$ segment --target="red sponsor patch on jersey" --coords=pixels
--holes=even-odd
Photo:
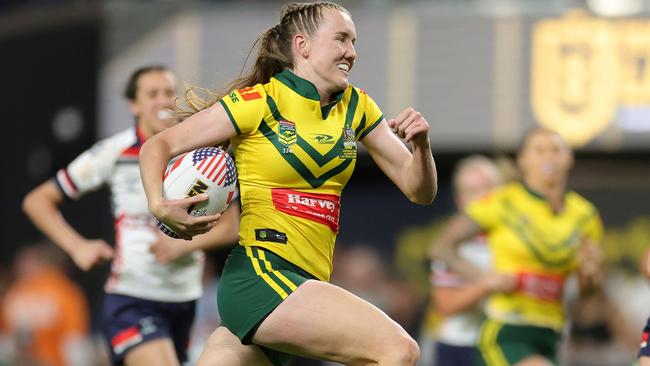
[[[556,302],[561,302],[563,295],[565,277],[559,275],[539,274],[521,272],[517,274],[517,292],[543,301]]]
[[[334,232],[338,232],[339,228],[340,196],[331,194],[321,194],[307,193],[289,189],[282,189],[278,188],[271,190],[273,204],[277,210],[290,215],[303,218],[326,225]]]
[[[252,87],[247,87],[242,89],[238,89],[238,91],[243,99],[246,101],[254,100],[256,99],[260,99],[261,95]]]

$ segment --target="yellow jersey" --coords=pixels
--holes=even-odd
[[[335,241],[339,228],[340,196],[354,169],[357,153],[357,143],[385,118],[376,104],[364,91],[350,85],[347,89],[332,96],[332,103],[321,107],[319,94],[313,84],[286,70],[275,75],[268,83],[234,91],[220,100],[237,132],[231,140],[238,170],[242,208],[240,228],[240,245],[266,248],[303,269],[319,279],[328,281],[332,270],[332,260]]]
[[[603,234],[603,228],[597,209],[584,198],[574,192],[566,192],[564,200],[564,209],[556,214],[544,198],[521,183],[511,183],[468,205],[464,212],[487,232],[489,244],[493,254],[492,267],[495,271],[517,275],[517,291],[508,294],[498,293],[491,295],[486,304],[486,312],[489,317],[506,323],[539,326],[561,330],[564,322],[562,303],[564,283],[569,274],[577,267],[577,250],[584,237],[599,242]]]

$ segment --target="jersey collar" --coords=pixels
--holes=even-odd
[[[296,75],[290,69],[286,69],[281,72],[273,76],[283,84],[291,89],[303,97],[312,100],[320,102],[320,96],[315,86],[311,82]],[[345,89],[331,95],[332,102],[322,108],[329,106],[329,108],[339,102],[342,99]]]
[[[529,186],[524,182],[521,183],[525,190],[532,196],[536,198],[545,202],[547,201],[545,197],[541,194],[539,192],[535,191]]]
[[[524,182],[521,183],[521,184],[527,193],[532,196],[539,200],[540,200],[550,207],[551,207],[551,205],[547,198],[540,193],[534,190]],[[564,192],[563,199],[562,209],[559,211],[554,213],[558,214],[563,211],[566,206],[567,197],[569,193],[568,189],[567,191]]]

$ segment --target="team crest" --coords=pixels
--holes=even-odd
[[[544,20],[537,23],[533,32],[531,94],[532,109],[537,120],[544,126],[558,132],[574,146],[581,146],[586,144],[610,125],[616,112],[618,93],[617,84],[619,77],[618,68],[619,58],[616,41],[617,35],[606,21],[588,16],[582,13],[571,13],[562,19]]]
[[[294,122],[287,121],[282,119],[279,123],[279,131],[278,136],[279,142],[283,145],[287,147],[296,143],[297,141],[296,127]]]
[[[344,136],[343,148],[339,158],[343,159],[356,158],[357,153],[357,149],[355,131],[350,127],[345,127],[343,130],[343,138]]]

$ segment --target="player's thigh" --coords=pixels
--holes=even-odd
[[[167,338],[158,338],[141,344],[129,350],[124,359],[126,366],[156,365],[159,366],[176,366],[180,365],[176,355],[174,345],[171,339]]]
[[[304,283],[280,304],[261,324],[253,337],[253,342],[279,351],[345,363],[362,360],[373,361],[392,351],[411,351],[418,348],[413,340],[402,327],[373,305],[343,289],[325,282],[310,280]]]
[[[225,327],[219,327],[209,337],[197,362],[197,366],[249,366],[253,365],[258,366],[273,366],[268,359],[258,346],[252,345],[243,345],[239,339]]]
[[[641,356],[639,359],[639,366],[650,366],[650,356]]]

